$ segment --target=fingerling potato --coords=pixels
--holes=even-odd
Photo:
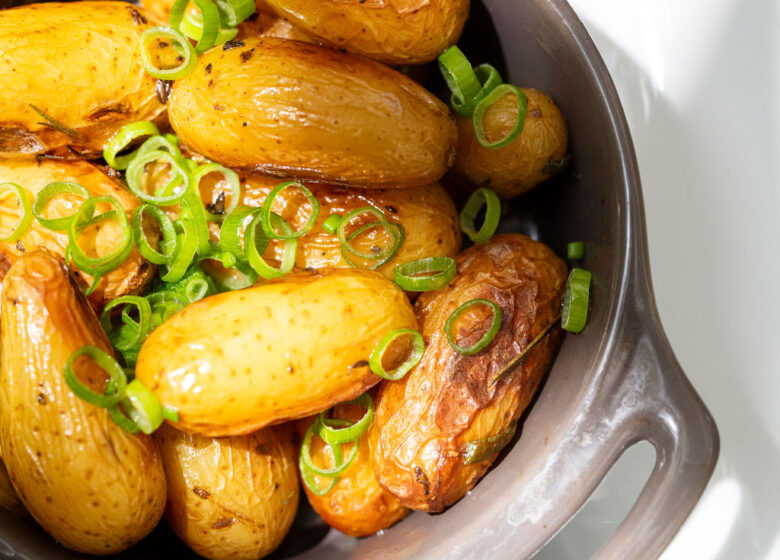
[[[168,483],[168,501],[165,516],[171,528],[194,552],[211,560],[254,560],[264,557],[277,547],[289,530],[297,509],[299,494],[296,463],[298,450],[293,443],[290,426],[286,424],[267,428],[245,436],[222,438],[212,438],[181,432],[168,425],[162,426],[154,436],[159,445]]]
[[[189,75],[175,82],[169,101],[170,120],[181,140],[196,152],[230,167],[280,176],[367,187],[421,186],[438,180],[452,163],[457,131],[446,106],[419,85],[397,72],[371,60],[309,44],[267,37],[259,39],[242,41],[233,48],[212,49],[199,58],[197,66]]]
[[[139,202],[137,198],[91,163],[83,161],[62,161],[46,160],[39,162],[16,159],[0,159],[0,184],[7,182],[15,183],[25,188],[35,197],[50,182],[66,181],[81,184],[93,196],[112,196],[120,202],[129,217]],[[135,248],[123,264],[103,277],[89,299],[98,310],[111,300],[126,294],[140,293],[153,277],[156,268],[142,257]],[[0,260],[5,261],[5,266],[0,266],[0,281],[9,267],[26,253],[39,249],[45,249],[63,258],[68,241],[67,232],[49,230],[34,219],[29,229],[17,242],[0,242]],[[98,228],[89,228],[79,237],[79,245],[85,248],[93,247],[99,254],[104,254],[115,246],[122,232],[114,221],[108,221]],[[47,205],[43,215],[50,218],[72,215],[83,199],[67,196],[60,196]],[[17,197],[7,190],[4,196],[0,197],[0,222],[5,229],[18,223],[19,209]],[[80,271],[73,265],[74,274],[87,286],[93,282],[92,277]]]
[[[508,146],[496,149],[484,148],[476,139],[471,118],[458,117],[459,141],[454,171],[463,176],[475,185],[489,187],[502,198],[509,199],[524,193],[551,176],[567,153],[568,131],[563,115],[552,99],[543,93],[529,88],[521,88],[528,100],[526,120],[521,134]],[[513,125],[517,112],[515,95],[503,95],[484,115],[483,123],[488,139],[492,141],[506,135]]]
[[[0,320],[0,442],[10,478],[26,508],[48,533],[69,548],[86,554],[110,554],[122,551],[146,536],[157,524],[165,505],[166,484],[160,455],[152,438],[144,435],[130,435],[112,421],[106,410],[83,401],[66,385],[63,374],[64,365],[73,352],[85,345],[94,345],[111,354],[111,347],[94,313],[72,281],[65,265],[45,251],[35,251],[22,256],[10,269],[3,283]],[[105,382],[105,372],[88,359],[75,365],[78,377],[97,392]]]
[[[473,246],[458,257],[458,274],[448,286],[438,291],[424,293],[416,302],[415,309],[427,348],[419,364],[400,381],[384,383],[379,393],[372,437],[376,438],[372,461],[380,484],[409,508],[437,512],[457,501],[485,474],[501,447],[511,439],[515,425],[551,363],[563,334],[557,323],[566,279],[566,266],[547,246],[520,235],[497,235],[484,245]],[[444,331],[445,323],[454,310],[468,300],[483,298],[498,304],[503,316],[501,326],[492,342],[482,351],[473,355],[460,354],[449,344]],[[493,315],[479,306],[456,323],[454,334],[461,347],[477,343],[488,327]],[[550,332],[522,360],[492,383],[528,345],[537,335],[550,328]]]
[[[328,44],[390,64],[396,65],[421,63],[433,60],[451,45],[456,43],[462,31],[469,13],[469,0],[366,0],[346,2],[342,0],[268,0],[268,4],[282,17],[297,27],[321,39]]]
[[[141,120],[164,120],[165,106],[158,100],[155,88],[157,81],[144,71],[139,52],[139,36],[150,26],[142,9],[122,2],[102,1],[36,4],[0,11],[0,108],[0,156],[31,156],[48,152],[72,156],[68,146],[79,152],[102,153],[103,145],[122,125]]]
[[[185,431],[217,436],[246,434],[265,426],[300,417],[325,409],[337,402],[354,398],[378,382],[366,362],[375,345],[387,332],[400,328],[417,328],[414,314],[403,292],[378,273],[353,269],[335,269],[288,275],[276,281],[238,291],[219,294],[193,303],[154,330],[144,342],[137,360],[136,376],[155,392],[162,403],[179,411],[180,417],[177,427]]]

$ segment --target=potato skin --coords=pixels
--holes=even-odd
[[[157,81],[144,71],[138,50],[138,37],[150,26],[141,8],[109,1],[79,2],[36,4],[0,11],[0,51],[5,55],[0,61],[0,156],[28,156],[49,152],[72,156],[66,145],[82,152],[101,152],[106,140],[122,125],[141,120],[164,119],[165,106],[157,99],[155,88]],[[45,126],[44,120],[30,105],[34,105],[49,116],[78,134],[71,136]]]
[[[25,254],[10,270],[3,283],[0,328],[0,442],[10,478],[26,508],[45,530],[67,547],[87,554],[110,554],[120,552],[146,536],[157,524],[165,505],[166,482],[159,453],[152,438],[143,434],[131,436],[113,422],[106,411],[79,399],[64,382],[63,366],[72,353],[88,343],[111,353],[111,348],[94,313],[72,281],[64,265],[44,250]],[[83,382],[93,381],[93,391],[105,380],[105,373],[90,362],[78,370]]]
[[[268,4],[282,17],[301,29],[322,39],[325,43],[393,65],[422,63],[432,61],[448,47],[458,41],[469,13],[469,0],[366,0],[347,2],[340,0],[268,0]]]
[[[457,130],[446,106],[423,88],[403,75],[380,64],[360,57],[305,43],[265,37],[255,40],[246,40],[244,46],[227,50],[213,49],[204,54],[191,74],[175,82],[169,101],[169,118],[182,141],[196,152],[230,167],[281,176],[366,187],[422,186],[438,180],[453,162]]]
[[[463,464],[466,442],[499,434],[518,420],[551,363],[562,337],[562,330],[557,325],[528,355],[517,367],[491,386],[490,381],[540,333],[558,317],[566,278],[566,266],[548,247],[520,235],[496,235],[485,245],[471,247],[458,257],[458,275],[445,289],[423,294],[414,305],[427,347],[421,362],[399,382],[383,383],[379,393],[373,435],[376,439],[373,466],[381,485],[399,498],[402,504],[413,509],[438,512],[461,498],[485,473],[497,455],[479,463]],[[459,354],[448,343],[443,330],[445,321],[458,306],[474,298],[484,298],[498,303],[503,315],[502,325],[491,345],[473,357]],[[486,329],[489,314],[473,313],[461,319],[462,344],[474,344]]]
[[[407,298],[396,286],[377,273],[353,269],[334,269],[288,275],[276,281],[234,292],[219,294],[193,303],[154,330],[144,342],[137,361],[136,376],[154,391],[163,404],[176,408],[180,414],[179,430],[214,436],[247,434],[262,427],[324,410],[335,403],[356,397],[379,381],[367,366],[368,356],[383,334],[398,328],[416,328],[416,319]]]
[[[296,512],[299,498],[299,487],[297,475],[297,448],[293,443],[290,426],[286,424],[264,429],[249,435],[229,438],[213,438],[183,433],[166,424],[153,434],[160,447],[168,483],[168,500],[165,517],[173,531],[196,553],[212,560],[256,560],[272,552],[287,534]]]
[[[568,131],[562,112],[550,97],[534,89],[521,88],[528,100],[527,115],[522,133],[514,142],[504,148],[490,149],[481,146],[475,136],[471,118],[458,117],[459,142],[454,171],[464,176],[477,186],[489,187],[504,199],[509,199],[524,193],[549,177],[542,171],[548,162],[561,160],[567,153]],[[489,139],[501,137],[508,131],[514,122],[516,97],[512,95],[504,95],[485,113],[484,126]]]
[[[312,507],[328,525],[350,536],[357,537],[367,536],[389,527],[409,514],[410,510],[402,506],[398,499],[380,486],[373,471],[371,459],[372,451],[369,436],[370,429],[360,438],[360,450],[354,462],[341,477],[332,490],[323,496],[315,495],[304,483],[303,488]],[[312,438],[311,455],[315,464],[325,467],[333,465],[333,456],[331,451],[318,437]],[[365,408],[357,405],[340,404],[334,407],[333,414],[335,418],[342,418],[356,422],[365,414]],[[320,478],[315,475],[314,479],[323,487],[330,483],[328,479]],[[349,455],[352,445],[344,447],[344,454]],[[311,421],[304,423],[307,428]]]
[[[27,189],[35,196],[50,182],[65,181],[77,183],[83,186],[94,196],[112,196],[120,202],[129,217],[135,207],[140,204],[137,198],[91,163],[83,161],[62,161],[46,160],[39,162],[16,159],[0,159],[0,183],[13,182]],[[155,274],[156,268],[142,257],[134,248],[126,261],[116,269],[103,277],[97,288],[88,298],[98,311],[108,302],[122,295],[140,293]],[[26,253],[38,249],[45,249],[63,258],[69,237],[66,232],[55,232],[40,225],[37,220],[33,220],[31,227],[18,242],[0,242],[0,268],[0,281],[9,267]],[[4,223],[13,223],[18,213],[16,198],[8,196],[0,204],[0,216]],[[118,237],[118,228],[108,226],[101,229],[99,246],[111,247]],[[64,204],[55,208],[48,208],[46,215],[52,217],[57,209],[63,215],[72,214],[76,206]],[[87,286],[92,282],[92,277],[81,272],[73,265],[74,274]],[[89,245],[88,232],[81,239],[85,246]]]

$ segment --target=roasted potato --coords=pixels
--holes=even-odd
[[[142,9],[120,2],[104,1],[36,4],[0,11],[0,50],[4,55],[0,64],[0,156],[31,156],[48,152],[73,156],[68,147],[79,152],[94,153],[102,151],[105,142],[121,125],[142,120],[164,120],[165,105],[158,100],[155,88],[157,81],[145,72],[139,54],[139,35],[150,27]]]
[[[358,455],[347,471],[339,477],[339,481],[327,494],[320,496],[314,493],[304,484],[304,489],[308,499],[313,508],[328,525],[350,536],[359,537],[373,534],[392,525],[409,514],[410,510],[402,506],[397,498],[380,487],[372,467],[369,431],[360,438]],[[315,464],[327,468],[333,467],[333,454],[331,448],[325,445],[319,438],[314,437],[310,449],[311,457]],[[357,422],[363,415],[366,409],[356,404],[341,404],[334,407],[333,417]],[[331,480],[312,475],[315,482],[324,488],[329,485]],[[344,455],[348,456],[351,450],[351,443],[343,448]],[[300,425],[308,427],[309,421],[299,421]]]
[[[457,42],[469,14],[469,0],[366,0],[346,2],[342,0],[267,0],[269,4],[277,14],[299,28],[331,45],[390,64],[412,64],[432,61],[447,48]]]
[[[176,426],[182,430],[216,436],[247,434],[264,426],[304,416],[358,396],[380,380],[368,368],[366,360],[381,336],[398,328],[416,328],[416,320],[406,297],[396,286],[377,273],[353,269],[336,269],[289,275],[270,283],[210,297],[191,304],[152,332],[141,348],[136,367],[136,376],[155,392],[162,403],[179,411],[180,421]]]
[[[6,468],[4,463],[0,460],[0,508],[14,513],[18,515],[26,515],[27,513],[16,492],[11,482]]]
[[[399,73],[373,61],[310,44],[267,37],[244,41],[238,47],[212,49],[199,58],[197,66],[189,75],[175,82],[169,101],[169,119],[182,141],[196,152],[230,167],[282,176],[367,187],[421,186],[438,180],[452,163],[457,131],[446,106],[423,88]]]
[[[110,554],[124,550],[147,535],[157,524],[165,507],[166,482],[158,449],[152,438],[144,435],[130,435],[112,421],[107,411],[81,400],[66,385],[63,374],[64,365],[71,355],[85,345],[94,345],[112,354],[112,349],[93,311],[76,287],[64,265],[46,251],[36,251],[24,255],[9,269],[2,286],[0,328],[0,443],[11,481],[29,512],[52,536],[69,548],[87,554]],[[98,392],[105,383],[106,373],[89,359],[77,360],[76,370],[80,380]]]
[[[562,113],[552,99],[543,93],[533,89],[521,88],[528,100],[526,119],[522,133],[508,146],[497,149],[484,148],[476,139],[471,118],[458,117],[459,142],[454,171],[464,177],[477,186],[489,187],[502,198],[508,199],[522,194],[554,174],[567,152],[568,130]],[[486,134],[490,141],[507,135],[516,117],[516,96],[504,95],[486,112],[483,121]]]
[[[94,165],[84,161],[69,162],[46,160],[39,162],[16,159],[0,159],[0,184],[11,181],[25,188],[34,196],[48,184],[57,181],[73,182],[82,185],[94,196],[112,196],[120,202],[129,216],[139,203],[138,199]],[[156,269],[139,254],[135,248],[126,261],[115,270],[105,275],[88,299],[97,309],[101,309],[109,301],[123,295],[141,292],[153,277]],[[28,230],[17,242],[0,242],[0,280],[4,276],[9,266],[27,252],[43,248],[62,257],[68,244],[68,232],[56,232],[43,227],[36,219]],[[87,248],[92,247],[100,254],[114,247],[120,234],[119,226],[114,222],[105,222],[102,227],[87,229],[79,240],[80,246]],[[62,196],[51,202],[44,211],[47,217],[63,216],[73,214],[81,199]],[[0,197],[0,221],[4,224],[14,224],[18,222],[18,199],[9,192],[8,196]],[[74,264],[74,273],[87,286],[93,281],[92,277],[77,270]]]
[[[212,438],[187,434],[166,425],[154,433],[163,459],[168,485],[168,503],[165,516],[171,528],[194,552],[211,560],[256,560],[272,552],[286,535],[296,513],[299,496],[297,473],[297,449],[293,444],[290,426],[286,424],[261,430],[249,435],[226,438]]]
[[[500,445],[510,440],[516,422],[530,400],[551,363],[562,337],[562,331],[557,324],[566,277],[566,266],[548,247],[520,235],[497,235],[485,245],[473,246],[458,257],[458,274],[448,286],[438,291],[425,293],[416,302],[415,309],[427,348],[420,363],[400,381],[382,384],[378,398],[375,422],[371,435],[374,440],[373,466],[381,485],[400,499],[403,505],[413,509],[437,512],[460,499],[485,473],[497,455]],[[455,309],[467,301],[479,298],[493,301],[500,307],[503,317],[500,329],[489,346],[475,355],[460,354],[449,344],[444,331],[445,322]],[[480,307],[465,314],[455,327],[455,338],[464,346],[476,343],[488,328],[492,315]],[[534,338],[547,329],[551,331],[518,363],[512,362]]]

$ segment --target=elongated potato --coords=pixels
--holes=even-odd
[[[403,292],[379,274],[367,271],[335,269],[289,275],[275,282],[210,297],[191,304],[152,332],[142,347],[137,361],[136,376],[155,392],[163,404],[176,408],[180,414],[179,429],[214,436],[247,434],[264,426],[304,416],[324,409],[337,402],[354,398],[378,382],[379,378],[371,373],[366,361],[378,340],[388,332],[400,328],[417,328],[414,314]]]
[[[139,35],[150,26],[141,9],[121,2],[103,1],[34,4],[0,12],[0,145],[0,156],[29,156],[49,152],[72,155],[66,146],[85,152],[101,152],[105,141],[122,125],[140,120],[163,119],[165,107],[156,96],[156,80],[144,72],[139,53]],[[55,129],[35,108],[66,128]]]
[[[304,489],[308,499],[313,508],[323,519],[329,525],[350,536],[359,537],[371,535],[392,525],[409,514],[410,510],[402,506],[397,498],[381,488],[373,471],[371,459],[372,451],[369,436],[370,430],[360,438],[358,455],[347,471],[339,477],[339,481],[327,494],[320,496],[314,493],[304,484]],[[334,464],[332,451],[316,436],[312,441],[310,450],[314,464],[330,469]],[[357,405],[340,404],[333,408],[334,418],[341,418],[355,422],[363,416],[365,409]],[[314,480],[323,488],[329,484],[330,480],[313,475]],[[343,449],[344,456],[349,456],[351,445],[346,445]]]
[[[256,560],[272,552],[287,534],[296,512],[299,496],[297,473],[297,449],[293,442],[290,426],[286,424],[265,429],[246,436],[223,438],[211,438],[183,433],[165,424],[155,434],[163,459],[168,485],[168,501],[165,516],[173,531],[196,553],[211,560]]]
[[[0,159],[0,183],[11,182],[24,187],[34,196],[51,182],[62,181],[78,183],[86,188],[92,196],[111,196],[118,200],[129,216],[139,203],[138,199],[92,164],[84,161],[69,162],[46,160],[39,163],[27,160],[11,159]],[[99,310],[109,301],[123,295],[141,292],[154,275],[156,268],[140,256],[136,248],[126,261],[115,270],[105,275],[88,299]],[[35,219],[29,230],[16,242],[0,242],[0,280],[4,276],[8,267],[27,252],[43,248],[63,258],[68,242],[67,232],[55,232],[44,227]],[[104,223],[103,227],[87,229],[79,240],[80,246],[87,248],[92,247],[102,254],[114,247],[120,235],[119,226],[113,221]],[[7,196],[0,198],[0,223],[5,224],[18,224],[18,200],[9,191]],[[45,211],[45,217],[67,216],[74,212],[81,199],[61,197],[49,204]],[[87,286],[93,281],[92,277],[77,270],[74,264],[74,272]]]
[[[527,114],[522,134],[513,142],[504,148],[494,149],[484,148],[476,139],[471,118],[458,117],[459,140],[457,157],[454,170],[478,186],[488,186],[504,199],[512,198],[529,190],[555,173],[557,165],[566,155],[568,139],[568,130],[561,111],[550,97],[534,89],[521,88],[528,100]],[[504,95],[486,112],[483,122],[488,139],[493,141],[506,135],[513,125],[516,113],[516,99],[514,95]]]
[[[268,0],[268,4],[281,16],[296,26],[334,46],[390,64],[411,64],[432,61],[447,48],[458,41],[469,13],[469,0],[356,0],[352,1],[334,0]]]
[[[169,102],[170,120],[182,141],[198,153],[231,167],[282,176],[367,187],[421,186],[438,180],[452,163],[457,131],[446,106],[423,88],[401,74],[373,61],[310,44],[267,37],[256,40],[247,40],[235,48],[211,50],[202,56],[191,74],[175,82]]]
[[[106,410],[87,403],[75,395],[64,381],[63,368],[71,354],[85,345],[95,345],[111,354],[111,347],[94,313],[73,283],[62,263],[44,250],[25,254],[10,270],[3,283],[0,328],[0,442],[9,476],[24,505],[45,530],[67,547],[87,554],[111,554],[126,549],[149,533],[161,517],[165,504],[166,484],[160,455],[152,438],[142,434],[131,436],[111,420]],[[106,373],[86,358],[77,368],[79,378],[96,390],[105,383]]]
[[[413,509],[437,512],[460,499],[482,477],[494,460],[501,445],[507,443],[514,431],[514,425],[532,397],[542,377],[549,367],[562,337],[562,330],[556,325],[526,357],[492,384],[492,380],[509,366],[534,338],[557,321],[566,278],[566,266],[548,247],[520,235],[498,235],[486,244],[468,249],[458,257],[458,274],[448,286],[439,291],[424,293],[414,305],[427,347],[421,362],[400,381],[382,384],[378,400],[373,436],[376,451],[372,456],[375,471],[382,486],[399,498],[402,504]],[[457,353],[449,344],[443,330],[446,321],[455,309],[467,301],[479,298],[493,301],[500,307],[503,317],[500,329],[486,350],[470,356]],[[456,338],[463,347],[476,343],[488,328],[492,314],[479,307],[464,315],[456,325]],[[499,439],[495,442],[476,440]]]

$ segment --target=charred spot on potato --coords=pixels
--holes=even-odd
[[[256,445],[255,451],[259,454],[262,455],[270,455],[271,453],[267,445],[263,443]]]
[[[540,109],[536,108],[528,112],[528,115],[535,118],[539,118],[542,117],[542,113]]]
[[[212,68],[212,64],[210,63],[206,65],[205,70],[205,75],[209,75],[211,71]]]
[[[415,481],[423,486],[423,494],[428,497],[429,494],[429,482],[426,475],[419,466],[415,466],[414,471]]]
[[[216,201],[213,203],[207,203],[206,208],[210,213],[219,215],[223,215],[225,212],[225,194],[222,190],[219,194]]]
[[[236,520],[233,518],[224,517],[220,517],[210,526],[214,529],[220,529],[228,527],[234,524]]]
[[[23,243],[22,244],[21,240],[17,240],[16,243],[16,247],[19,252],[24,253],[26,250]]]
[[[158,79],[155,88],[158,101],[162,104],[166,104],[172,90],[172,81],[166,80]]]
[[[246,62],[251,59],[252,55],[254,49],[250,49],[250,50],[242,52],[240,56],[242,62]]]
[[[37,396],[37,402],[42,405],[48,404],[45,396],[43,393],[39,393]]]
[[[88,120],[99,122],[109,120],[113,120],[118,117],[122,117],[129,112],[128,109],[121,104],[114,104],[116,105],[105,106],[94,110],[87,115]]]
[[[369,362],[366,360],[360,360],[349,366],[349,369],[360,368],[369,366]]]
[[[244,41],[240,39],[233,39],[235,40],[227,41],[223,46],[223,51],[227,51],[235,48],[242,47],[245,45]]]
[[[193,486],[192,490],[194,494],[203,499],[207,499],[210,497],[210,493],[206,490],[198,486]]]
[[[398,212],[398,210],[393,206],[389,206],[389,205],[384,207],[386,211],[392,214],[397,214]]]
[[[132,20],[135,25],[146,24],[148,23],[147,18],[144,16],[133,7],[127,7],[130,12]]]

